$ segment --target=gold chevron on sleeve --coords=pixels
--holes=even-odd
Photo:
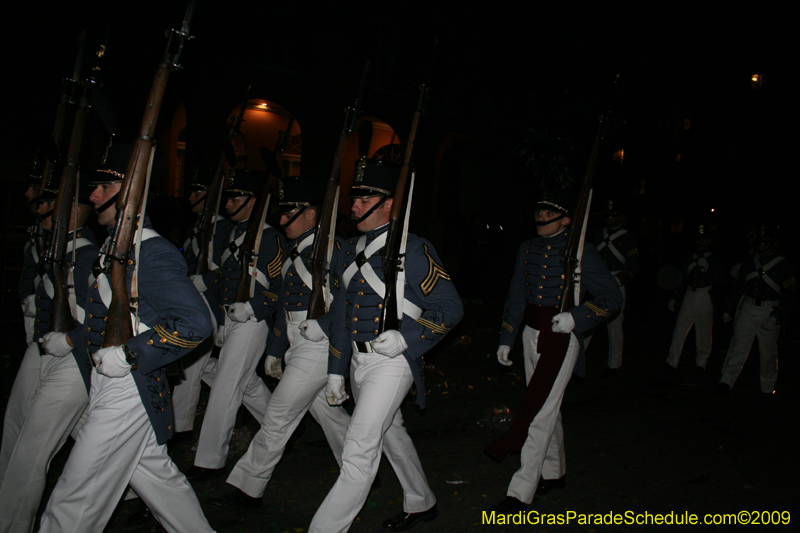
[[[513,333],[513,326],[506,322],[503,322],[502,324],[502,328],[504,328],[510,332],[511,333]]]
[[[594,312],[598,315],[602,317],[606,317],[610,316],[611,313],[596,306],[592,304],[587,302],[585,304],[587,308]]]
[[[169,332],[161,325],[157,325],[152,329],[161,337],[160,341],[164,344],[169,344],[183,348],[193,348],[200,344],[200,341],[192,341],[180,338],[177,332]]]
[[[338,276],[334,274],[333,277],[334,288],[339,289],[340,285],[339,277]]]
[[[273,279],[280,275],[283,261],[283,255],[279,237],[276,237],[278,244],[278,252],[273,260],[269,263],[267,268],[270,279]]]
[[[337,358],[341,358],[341,354],[340,351],[335,348],[331,345],[329,345],[329,350],[331,354]]]
[[[276,337],[280,337],[281,336],[281,332],[277,327],[273,327],[273,333]]]
[[[429,269],[427,277],[422,282],[420,285],[422,291],[425,296],[429,295],[434,290],[440,279],[451,281],[449,274],[435,261],[428,251],[427,245],[423,245],[425,255],[428,257],[429,263]]]
[[[443,326],[437,324],[428,320],[420,318],[420,319],[415,320],[419,323],[425,327],[430,329],[434,332],[442,334],[447,334],[449,331],[449,329]]]

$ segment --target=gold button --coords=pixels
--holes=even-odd
[[[163,397],[163,394],[161,393],[159,393],[159,397]]]
[[[547,265],[542,265],[542,267],[546,269],[547,267]]]
[[[377,322],[375,323],[379,322],[380,318],[379,317],[375,317],[374,320],[374,322]]]
[[[93,315],[91,313],[89,314],[88,314],[87,318],[91,319],[92,317],[93,319]]]
[[[161,337],[160,342],[163,344],[167,342],[166,338],[162,338]]]
[[[98,284],[96,282],[93,286],[93,288],[98,288]]]
[[[168,427],[168,430],[172,430],[172,426],[170,424]]]
[[[550,256],[548,254],[544,254],[544,257],[547,258]]]
[[[355,316],[353,319],[354,322],[357,322],[358,320],[357,316],[356,318]]]
[[[361,278],[360,283],[364,284],[362,283],[365,283],[365,281],[366,280],[362,279]]]
[[[89,327],[86,328],[90,333],[91,329],[90,327]]]
[[[355,308],[359,309],[357,308],[360,308],[360,306],[361,305],[357,304],[356,303]]]
[[[383,308],[383,304],[378,304],[378,308],[381,309]]]
[[[364,292],[360,292],[362,291],[358,292],[359,297],[360,296],[363,296],[364,294]]]
[[[148,346],[149,345],[153,345],[154,343],[155,342],[151,339],[147,341]]]
[[[352,332],[353,334],[357,334],[358,332],[357,330],[353,330]]]

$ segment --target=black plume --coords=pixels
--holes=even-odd
[[[555,196],[561,191],[575,188],[575,179],[573,173],[574,147],[568,139],[534,130],[529,130],[527,137],[520,142],[513,150],[513,155],[520,160],[536,182],[544,197]]]

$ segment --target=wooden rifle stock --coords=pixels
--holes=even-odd
[[[339,185],[343,152],[346,141],[352,131],[359,113],[370,65],[368,61],[363,72],[355,103],[352,107],[347,108],[344,125],[340,133],[335,154],[334,161],[326,187],[325,195],[321,211],[318,216],[312,248],[309,258],[309,265],[312,278],[312,290],[310,294],[309,307],[307,315],[308,319],[316,319],[326,313],[326,307],[324,285],[326,257],[334,214],[338,208],[336,199]]]
[[[218,212],[220,199],[224,182],[225,172],[226,154],[224,148],[221,153],[215,173],[209,186],[199,224],[195,236],[198,240],[199,250],[194,273],[199,276],[208,272],[208,257],[210,241],[210,229],[214,219]],[[238,135],[249,99],[250,87],[248,87],[248,94],[243,103],[237,116],[232,117],[226,136],[225,142],[229,143]]]
[[[190,0],[181,30],[170,32],[165,54],[155,73],[139,134],[129,161],[116,205],[117,215],[115,230],[107,254],[107,260],[111,262],[110,284],[112,293],[112,300],[109,306],[103,347],[122,345],[134,335],[130,315],[130,304],[127,287],[127,269],[133,237],[135,232],[154,142],[153,137],[170,70],[178,67],[179,56],[185,40],[189,38],[189,26],[194,7],[194,0]]]
[[[420,96],[413,115],[409,135],[404,152],[404,157],[393,200],[386,243],[384,250],[383,269],[384,273],[385,297],[378,330],[382,332],[387,330],[398,329],[400,320],[398,316],[396,282],[402,259],[400,255],[400,248],[403,230],[403,223],[402,216],[409,171],[418,125],[426,103],[428,88],[423,84],[420,89]]]
[[[561,300],[561,312],[567,312],[576,306],[574,294],[576,281],[575,276],[579,261],[578,257],[581,251],[582,238],[586,230],[586,222],[593,177],[601,142],[605,132],[606,118],[601,115],[583,181],[576,206],[571,217],[571,227],[564,250],[563,262],[565,282]]]

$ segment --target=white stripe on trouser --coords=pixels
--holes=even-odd
[[[233,321],[226,315],[225,322],[225,339],[216,365],[206,365],[202,378],[212,387],[200,434],[195,462],[196,466],[215,469],[225,467],[231,437],[239,407],[244,404],[257,420],[263,420],[266,406],[271,394],[261,378],[256,373],[256,369],[264,350],[268,335],[268,326],[266,321],[257,321],[253,318],[243,323]]]
[[[616,369],[622,367],[623,337],[623,329],[624,313],[626,297],[626,289],[624,285],[619,287],[622,297],[622,304],[619,311],[615,314],[606,322],[608,330],[608,360],[607,364],[609,368]],[[585,337],[584,342],[584,351],[588,350],[589,344],[593,338],[593,334]]]
[[[0,464],[0,532],[20,531],[27,532],[32,530],[46,482],[46,473],[52,458],[62,446],[80,418],[89,400],[85,385],[72,353],[60,358],[45,354],[40,356],[38,346],[32,343],[28,348],[12,388],[6,408]]]
[[[521,467],[513,476],[506,494],[526,503],[532,502],[540,477],[546,479],[558,479],[566,473],[563,429],[560,409],[566,387],[571,376],[579,351],[579,344],[575,336],[571,335],[565,359],[548,397],[528,429],[528,435],[520,454]],[[523,344],[526,382],[530,380],[540,356],[536,349],[539,331],[526,326],[523,332]]]
[[[176,384],[173,391],[172,397],[175,426],[175,432],[192,431],[201,391],[201,381],[206,368],[209,364],[209,359],[214,347],[212,334],[212,339],[203,343],[181,359],[183,374],[183,379]],[[212,332],[216,332],[217,328],[216,318],[204,296],[202,297],[208,308],[212,326]]]
[[[778,358],[777,343],[780,327],[776,326],[773,331],[767,331],[762,326],[763,321],[770,316],[773,310],[772,306],[757,306],[745,299],[740,308],[734,323],[734,331],[727,355],[722,367],[722,376],[720,382],[733,386],[741,371],[749,355],[754,339],[758,339],[760,358],[760,387],[762,392],[769,393],[774,391],[778,375]]]
[[[227,482],[253,497],[262,497],[274,469],[283,455],[286,444],[307,411],[321,426],[337,462],[340,466],[345,436],[350,419],[344,408],[328,405],[325,394],[327,381],[328,341],[314,342],[304,339],[299,332],[299,321],[287,322],[287,333],[290,346],[284,357],[286,364],[282,377],[269,400],[260,430],[252,440],[248,449],[230,473]]]
[[[667,363],[677,369],[687,335],[694,325],[695,330],[696,344],[696,366],[705,368],[712,349],[713,306],[709,291],[710,287],[697,289],[698,291],[687,290],[685,294],[677,317],[670,348]]]
[[[354,352],[351,361],[351,381],[356,404],[346,436],[339,478],[315,514],[308,533],[331,533],[347,531],[364,504],[379,467],[382,451],[386,455],[402,487],[404,496],[403,510],[410,513],[427,511],[435,504],[436,500],[428,484],[415,448],[404,426],[400,407],[413,382],[413,375],[404,357],[388,358],[382,355]]]
[[[55,532],[102,532],[128,485],[140,496],[166,531],[178,533],[213,531],[204,516],[194,491],[167,453],[166,445],[158,445],[155,434],[131,374],[119,378],[110,378],[93,371],[88,416],[42,517],[40,533]]]

